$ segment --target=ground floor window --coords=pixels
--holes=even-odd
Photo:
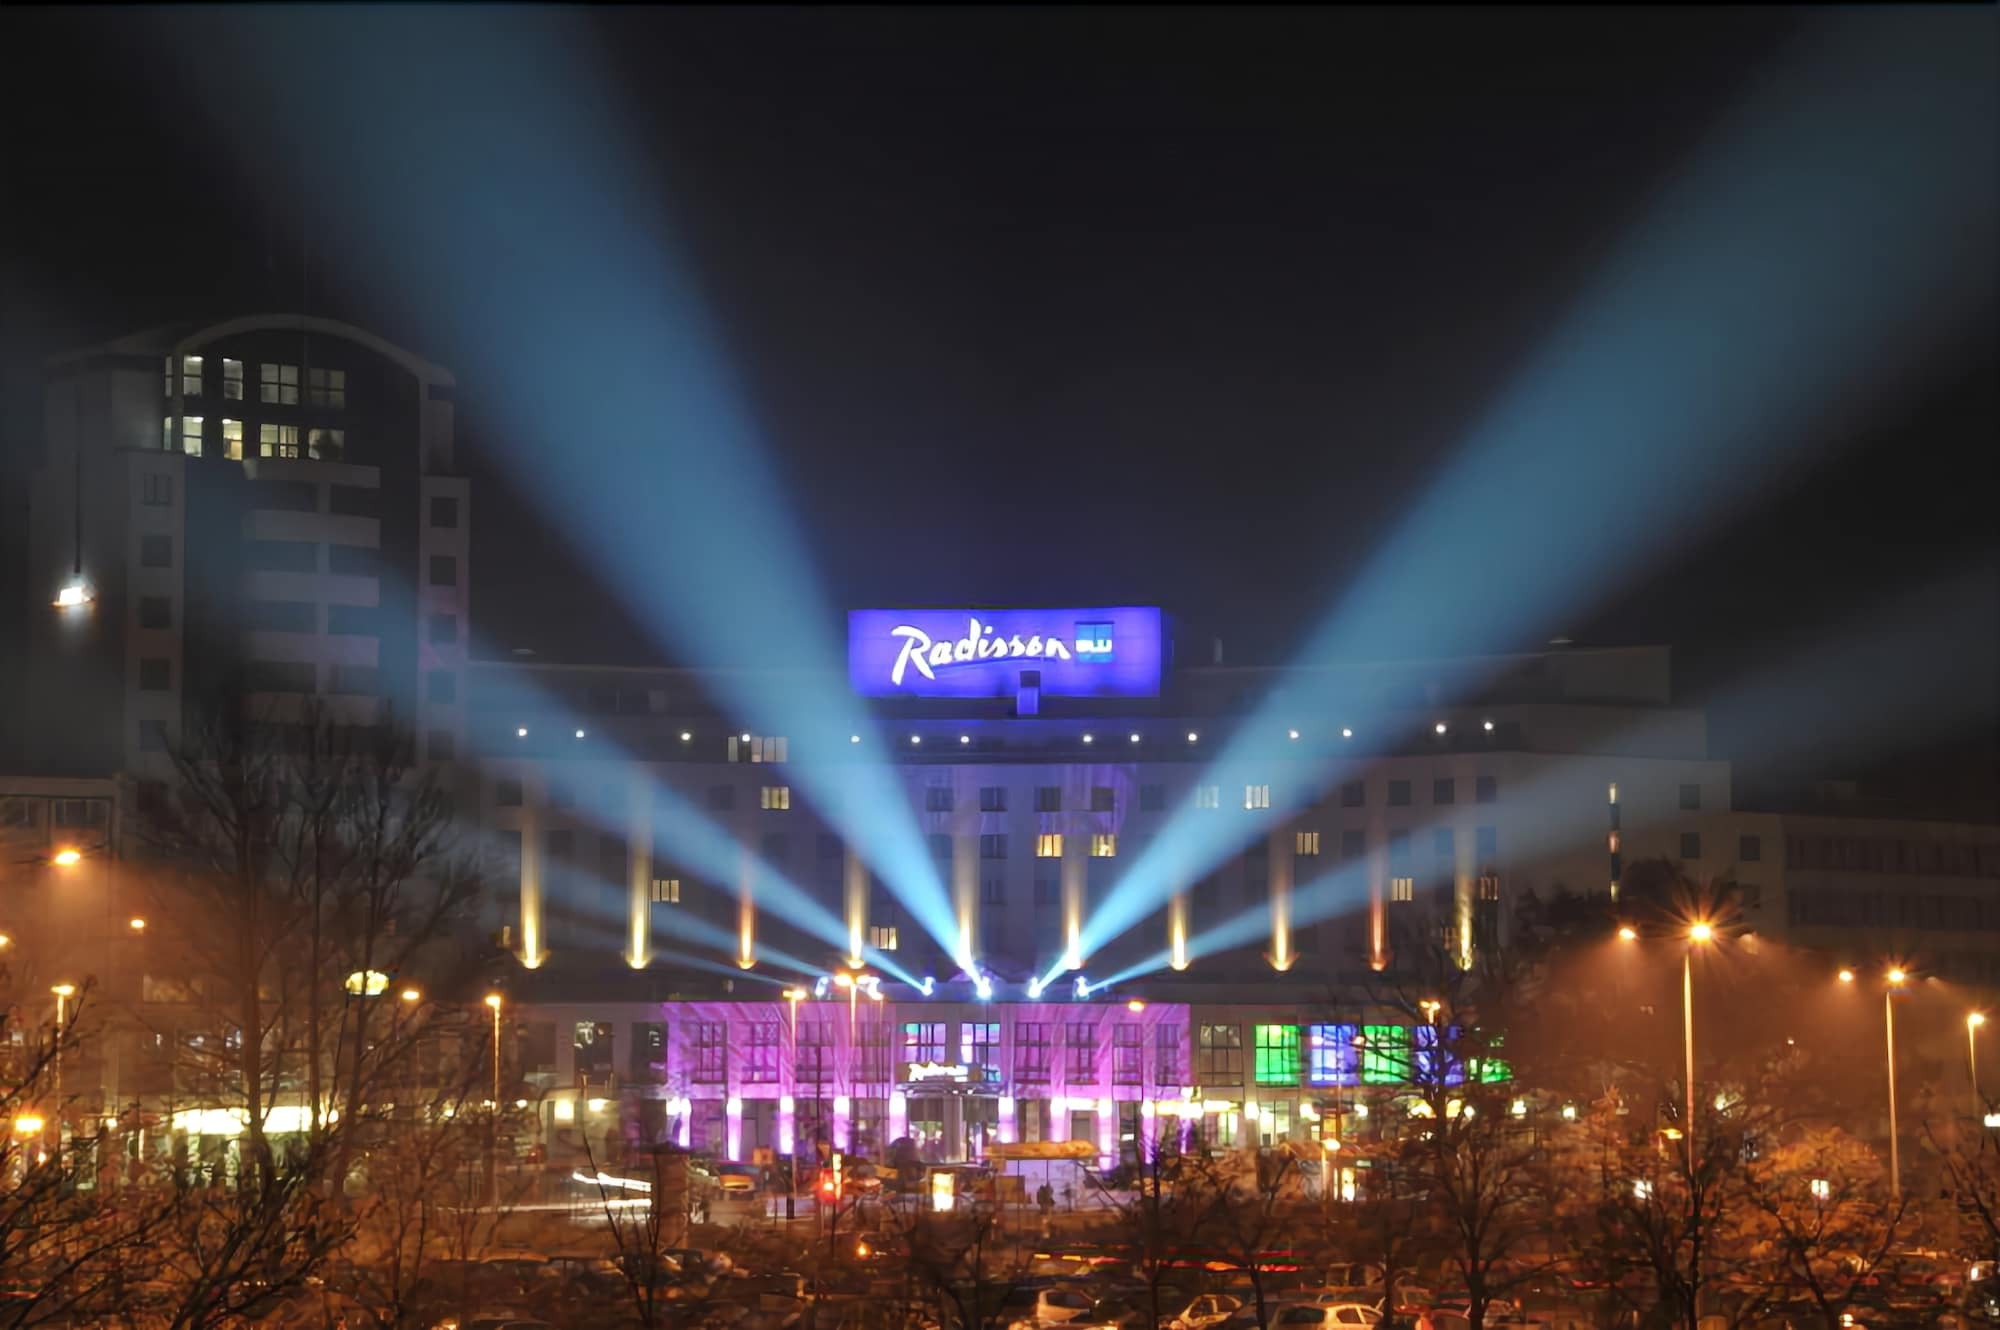
[[[1040,1099],[1025,1099],[1017,1102],[1017,1138],[1025,1142],[1037,1142],[1051,1139],[1049,1134],[1050,1118],[1048,1101]]]
[[[969,1160],[984,1159],[988,1146],[999,1139],[998,1124],[998,1101],[988,1097],[970,1097],[961,1101],[963,1133],[963,1157]]]
[[[888,1142],[883,1138],[887,1128],[887,1100],[882,1098],[857,1097],[852,1100],[849,1149],[855,1154],[880,1159]]]
[[[946,1158],[945,1130],[945,1101],[940,1097],[911,1097],[907,1103],[908,1120],[907,1134],[916,1146],[920,1157],[928,1162],[940,1162]]]

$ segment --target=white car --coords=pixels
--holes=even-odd
[[[1281,1308],[1271,1322],[1272,1330],[1363,1330],[1377,1325],[1383,1317],[1376,1307],[1357,1302],[1322,1303],[1294,1304]]]
[[[1167,1321],[1170,1330],[1207,1330],[1222,1323],[1244,1306],[1241,1299],[1229,1294],[1207,1294],[1194,1298],[1187,1307]]]
[[[1010,1330],[1037,1330],[1037,1328],[1083,1320],[1090,1316],[1096,1301],[1088,1294],[1073,1288],[1055,1287],[1040,1290],[1026,1315],[1011,1323]]]

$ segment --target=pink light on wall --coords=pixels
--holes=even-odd
[[[845,1094],[834,1096],[832,1107],[831,1144],[833,1149],[851,1153],[853,1146],[850,1122],[851,1116],[851,1097]]]
[[[1016,1141],[1016,1100],[1012,1095],[1001,1096],[998,1102],[997,1139],[1004,1144]]]
[[[732,1161],[739,1159],[742,1133],[742,1102],[740,1098],[732,1095],[727,1100],[725,1105],[727,1158]]]
[[[1109,1099],[1101,1099],[1096,1103],[1098,1144],[1100,1153],[1100,1166],[1107,1170],[1115,1166],[1117,1155],[1117,1144],[1116,1137],[1118,1117],[1115,1107]]]
[[[907,1135],[907,1097],[903,1091],[894,1091],[889,1095],[888,1112],[888,1141],[882,1142],[884,1146]]]
[[[783,1094],[779,1101],[778,1140],[778,1154],[791,1156],[795,1150],[795,1098],[790,1094]]]

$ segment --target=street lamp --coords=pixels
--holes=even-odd
[[[51,992],[56,996],[55,1041],[53,1068],[54,1092],[57,1105],[58,1121],[60,1125],[62,1106],[62,1036],[68,999],[75,995],[77,987],[67,982],[59,982],[51,987]]]
[[[421,1000],[421,991],[414,987],[405,987],[400,994],[400,999],[407,1004],[414,1004]]]
[[[80,850],[72,846],[62,848],[51,856],[51,861],[54,865],[65,868],[73,867],[82,861],[83,856]]]
[[[1967,1014],[1965,1020],[1968,1044],[1968,1068],[1974,1102],[1975,1117],[1983,1112],[1984,1106],[1977,1077],[1976,1038],[1976,1030],[1986,1022],[1984,1013],[1976,1010]]]
[[[1894,1039],[1893,998],[1909,978],[1908,973],[1899,966],[1893,966],[1885,972],[1884,1004],[1886,1077],[1888,1093],[1892,1195],[1900,1201],[1901,1197]],[[1838,973],[1839,982],[1853,984],[1856,978],[1853,970],[1844,967]],[[1968,1017],[1967,1023],[1969,1043],[1973,1029],[1978,1023]]]
[[[1683,952],[1683,1004],[1684,1008],[1686,1119],[1684,1126],[1684,1138],[1687,1164],[1691,1186],[1695,1168],[1695,1045],[1692,988],[1692,957],[1695,946],[1710,942],[1714,936],[1714,928],[1706,921],[1697,921],[1689,928],[1688,937],[1691,945]]]
[[[1617,931],[1617,936],[1620,940],[1629,941],[1636,940],[1638,936],[1637,931],[1629,925],[1623,925]]]
[[[502,995],[497,992],[489,992],[483,1000],[492,1012],[491,1029],[492,1083],[493,1090],[492,1097],[496,1110],[499,1103],[500,1075],[500,1044],[501,1014],[503,1003]]]
[[[798,1059],[798,1030],[797,1021],[798,1003],[808,995],[803,989],[791,987],[784,990],[782,994],[789,1007],[790,1023],[791,1063],[786,1081],[796,1081]],[[786,1161],[786,1217],[789,1221],[796,1217],[796,1197],[798,1138],[795,1114],[791,1133],[791,1155]],[[796,1100],[788,1095],[784,1103],[795,1105]]]
[[[497,1207],[499,1195],[498,1162],[498,1117],[500,1109],[500,1027],[503,998],[499,992],[490,992],[482,999],[491,1011],[492,1109],[487,1118],[489,1140],[488,1147],[489,1202]]]

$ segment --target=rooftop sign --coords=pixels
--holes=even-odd
[[[1021,686],[1023,670],[1039,672],[1041,695],[1076,697],[1149,697],[1159,694],[1164,656],[1161,611],[1155,607],[987,610],[856,610],[849,614],[849,675],[855,692],[870,697],[992,697],[1013,695]]]

